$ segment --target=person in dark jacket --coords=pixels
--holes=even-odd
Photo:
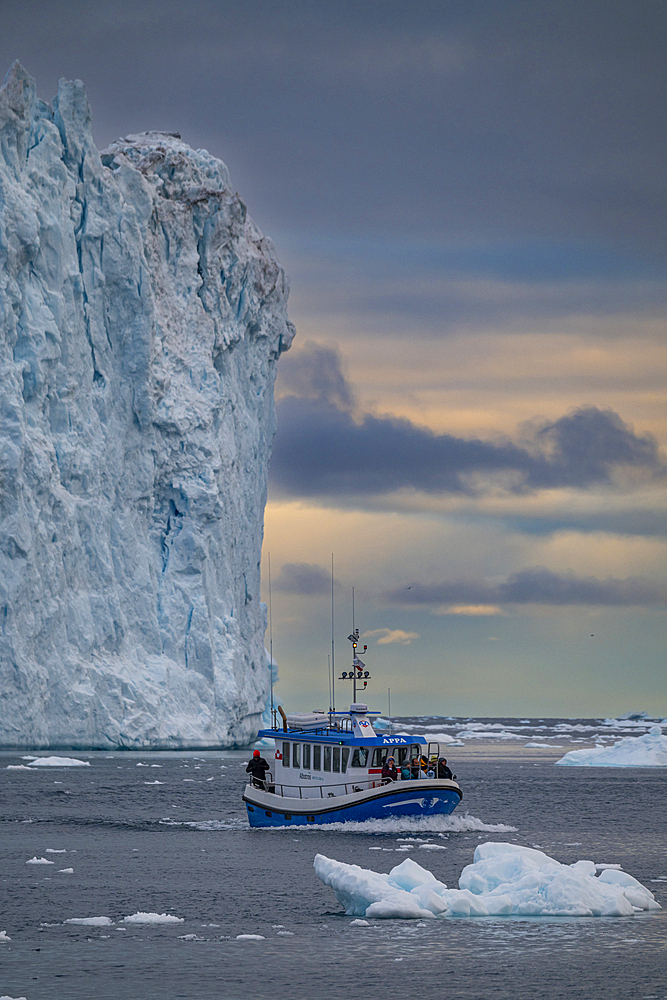
[[[393,756],[389,756],[382,768],[382,778],[383,782],[394,781],[398,781],[398,771],[396,767],[394,758]]]
[[[251,759],[246,768],[246,772],[251,774],[253,779],[253,784],[258,787],[264,787],[265,775],[269,769],[269,765],[265,759],[260,754],[259,750],[255,750]]]
[[[438,764],[437,777],[440,778],[452,779],[453,775],[451,769],[448,767],[446,758],[439,758]]]

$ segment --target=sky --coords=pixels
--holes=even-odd
[[[665,83],[667,7],[662,0],[454,0],[286,2],[210,0],[1,2],[0,65],[20,59],[48,101],[62,76],[85,81],[98,147],[133,132],[162,128],[223,159],[254,220],[273,241],[291,280],[290,315],[298,330],[294,348],[281,359],[276,390],[278,417],[265,526],[263,588],[266,601],[270,552],[273,654],[281,672],[275,695],[291,711],[328,707],[332,553],[336,677],[349,666],[353,586],[356,624],[365,638],[369,707],[396,715],[605,716],[640,710],[667,716],[667,672],[665,661],[667,432]],[[350,703],[349,681],[335,683],[337,708]]]

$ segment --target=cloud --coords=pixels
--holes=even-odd
[[[414,640],[420,638],[420,633],[416,632],[410,632],[399,629],[392,630],[387,628],[381,628],[368,631],[363,634],[362,638],[377,638],[378,644],[389,644],[396,643],[404,645],[408,645]]]
[[[341,354],[335,347],[325,346],[313,341],[306,341],[289,355],[289,364],[279,366],[276,388],[276,397],[292,396],[334,406],[343,411],[350,409],[353,403],[352,394],[342,369],[343,361]]]
[[[631,470],[645,480],[664,476],[667,469],[652,435],[639,435],[613,411],[585,405],[552,422],[532,425],[522,440],[463,438],[446,433],[438,434],[407,419],[363,413],[355,416],[353,395],[342,372],[338,352],[310,342],[286,362],[281,377],[283,397],[278,404],[279,431],[275,439],[271,470],[271,486],[279,495],[335,498],[373,496],[409,489],[426,493],[482,495],[499,489],[513,493],[568,487],[579,489],[616,485],[621,472]]]
[[[436,614],[443,615],[460,615],[477,617],[493,616],[502,614],[502,609],[496,605],[480,605],[474,604],[472,605],[455,605],[445,606],[437,610]]]
[[[667,604],[667,585],[644,577],[612,578],[581,577],[571,573],[560,574],[541,566],[521,570],[499,583],[468,579],[426,584],[414,583],[394,590],[385,595],[390,603],[405,605],[430,605],[438,609],[438,613],[471,613],[471,607],[519,604],[606,606],[657,606]]]
[[[308,563],[286,563],[281,566],[280,572],[276,577],[273,584],[276,589],[283,592],[305,596],[331,594],[331,575],[330,571],[316,564]]]

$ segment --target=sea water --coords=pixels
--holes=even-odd
[[[347,996],[468,1000],[596,1000],[667,997],[667,773],[664,768],[560,768],[553,765],[568,750],[647,731],[641,723],[592,720],[400,720],[405,731],[441,732],[463,745],[449,747],[448,758],[465,794],[454,815],[426,821],[390,821],[312,829],[250,830],[241,798],[248,752],[61,753],[90,765],[35,767],[23,752],[0,754],[0,933],[0,995],[29,1000],[249,1000],[318,1000],[336,993]],[[410,856],[453,888],[479,842],[504,841],[538,848],[565,864],[582,859],[620,866],[649,888],[664,908],[651,914],[608,918],[461,918],[356,922],[344,915],[331,889],[319,882],[312,867],[315,853],[383,872]]]

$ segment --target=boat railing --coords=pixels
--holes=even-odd
[[[294,785],[274,782],[270,772],[268,772],[269,777],[262,779],[254,778],[253,786],[283,797],[304,799],[337,797],[341,795],[357,793],[393,783],[391,778],[382,778],[378,775],[361,778],[352,782],[336,782],[329,785]],[[430,780],[425,774],[422,780]],[[396,783],[400,784],[400,780]]]

